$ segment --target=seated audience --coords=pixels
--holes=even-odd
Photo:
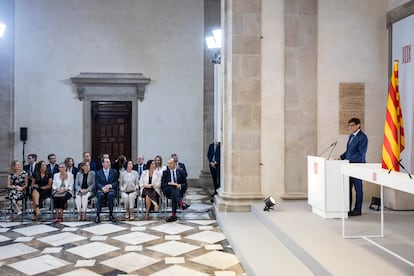
[[[25,190],[28,186],[28,176],[26,172],[22,170],[22,166],[20,161],[14,160],[11,164],[10,172],[8,176],[7,181],[8,196],[12,204],[12,207],[18,216],[22,213],[20,208],[17,202],[18,201],[23,199],[25,195]],[[10,219],[13,219],[13,211],[10,216]]]
[[[78,168],[75,167],[75,164],[73,158],[69,157],[66,157],[64,161],[66,168],[67,171],[73,175],[75,181],[78,172]]]
[[[78,212],[78,221],[86,221],[86,214],[88,203],[89,198],[95,195],[95,183],[96,177],[95,172],[91,170],[88,162],[80,162],[80,170],[77,175],[75,181],[75,194],[76,198],[75,199],[76,205]]]
[[[54,206],[56,213],[56,217],[55,222],[63,222],[63,211],[67,205],[67,201],[72,197],[71,191],[72,192],[74,181],[73,175],[67,172],[65,164],[63,162],[58,165],[59,172],[55,174],[53,178],[52,191],[53,198],[54,202]]]
[[[188,176],[185,165],[184,163],[179,162],[178,155],[175,153],[174,152],[171,156],[176,164],[176,168],[179,169],[181,169],[184,173],[186,177]]]
[[[83,162],[88,162],[90,166],[90,170],[92,171],[96,171],[97,169],[97,164],[93,161],[92,160],[91,153],[89,152],[84,152],[83,155]],[[78,164],[78,171],[80,171],[80,167],[82,162]]]
[[[52,179],[51,175],[47,171],[47,166],[45,161],[40,161],[32,177],[32,190],[31,194],[33,206],[34,211],[32,215],[32,220],[35,221],[37,220],[40,213],[40,208],[42,208],[42,201],[47,198],[51,197],[52,183]]]
[[[124,203],[125,209],[126,210],[125,217],[127,219],[134,220],[135,218],[134,211],[135,203],[139,190],[138,175],[137,171],[132,170],[133,165],[132,161],[128,161],[126,169],[120,173],[119,181],[121,196]]]
[[[161,184],[162,170],[157,170],[155,161],[149,159],[146,164],[147,169],[143,171],[140,181],[140,187],[142,191],[142,198],[145,200],[146,212],[144,219],[149,220],[149,214],[150,210],[158,211],[159,209],[160,188]]]
[[[96,172],[96,184],[97,204],[96,202],[97,214],[95,221],[97,223],[101,223],[100,216],[102,205],[105,198],[107,200],[110,214],[109,219],[116,223],[116,219],[113,215],[113,209],[114,199],[116,195],[119,183],[118,180],[119,179],[117,171],[111,168],[111,163],[109,157],[104,157],[102,164],[102,168]]]
[[[173,157],[168,160],[168,165],[167,170],[163,171],[161,183],[161,188],[166,197],[171,199],[172,205],[172,215],[166,219],[167,222],[172,222],[177,220],[176,212],[178,205],[184,210],[190,207],[182,201],[183,196],[185,193],[187,188],[187,184],[186,175],[184,171],[180,169],[177,169],[176,164]]]

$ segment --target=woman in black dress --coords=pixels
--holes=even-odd
[[[144,170],[141,176],[140,181],[140,186],[142,190],[142,198],[145,199],[146,210],[146,214],[144,219],[149,219],[149,213],[151,209],[157,211],[159,210],[159,206],[160,190],[162,173],[156,169],[155,162],[152,160],[148,160],[146,166],[148,169]]]
[[[31,192],[34,213],[32,215],[32,220],[35,221],[37,220],[40,212],[41,205],[41,201],[51,196],[52,182],[52,177],[48,174],[47,170],[47,166],[45,161],[40,161],[33,175],[32,180],[32,194]]]

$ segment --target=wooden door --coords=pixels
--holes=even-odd
[[[94,161],[99,162],[99,156],[103,153],[109,153],[112,161],[114,161],[121,154],[126,156],[130,161],[131,157],[131,130],[132,102],[128,101],[98,101],[94,102],[91,102],[92,134],[92,156]]]

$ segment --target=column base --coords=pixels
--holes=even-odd
[[[199,176],[199,187],[204,188],[210,191],[214,191],[214,187],[213,182],[209,168],[205,169],[202,169]]]
[[[261,194],[243,194],[225,193],[218,189],[218,193],[214,199],[215,212],[250,212],[252,203],[262,202],[265,197]]]
[[[296,192],[289,192],[281,194],[281,199],[286,200],[300,200],[307,199],[308,197],[308,193]]]

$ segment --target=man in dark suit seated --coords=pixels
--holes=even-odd
[[[100,223],[100,214],[102,206],[104,199],[107,200],[110,213],[109,219],[115,222],[116,220],[113,214],[113,209],[114,199],[116,195],[118,187],[118,172],[114,169],[111,168],[111,163],[109,158],[104,158],[102,162],[102,168],[96,172],[96,191],[97,201],[96,205],[97,211],[97,215],[95,219],[95,223]]]
[[[49,154],[47,158],[48,158],[49,164],[47,166],[47,171],[48,173],[52,178],[53,179],[54,174],[59,172],[58,164],[56,164],[56,161],[57,159],[55,154],[51,153],[52,154]]]
[[[172,222],[177,220],[176,211],[179,205],[183,210],[188,209],[189,205],[185,204],[182,199],[187,189],[186,174],[181,169],[177,169],[176,164],[173,158],[168,159],[168,165],[167,170],[163,171],[161,182],[161,188],[166,197],[171,199],[172,203],[172,215],[165,220],[168,222]]]
[[[138,172],[138,178],[139,180],[141,176],[143,171],[147,169],[148,169],[144,163],[144,156],[142,154],[138,154],[136,159],[137,161],[137,163],[133,165],[133,167],[132,169]]]
[[[175,153],[174,152],[171,156],[176,164],[176,168],[179,169],[181,169],[184,173],[186,177],[188,176],[185,165],[184,163],[179,162],[178,155]]]
[[[91,157],[91,153],[89,152],[84,152],[83,155],[83,162],[88,162],[90,167],[91,172],[92,171],[96,171],[98,170],[97,165],[92,159]],[[82,163],[81,161],[78,165],[78,171],[80,171],[80,166]]]

